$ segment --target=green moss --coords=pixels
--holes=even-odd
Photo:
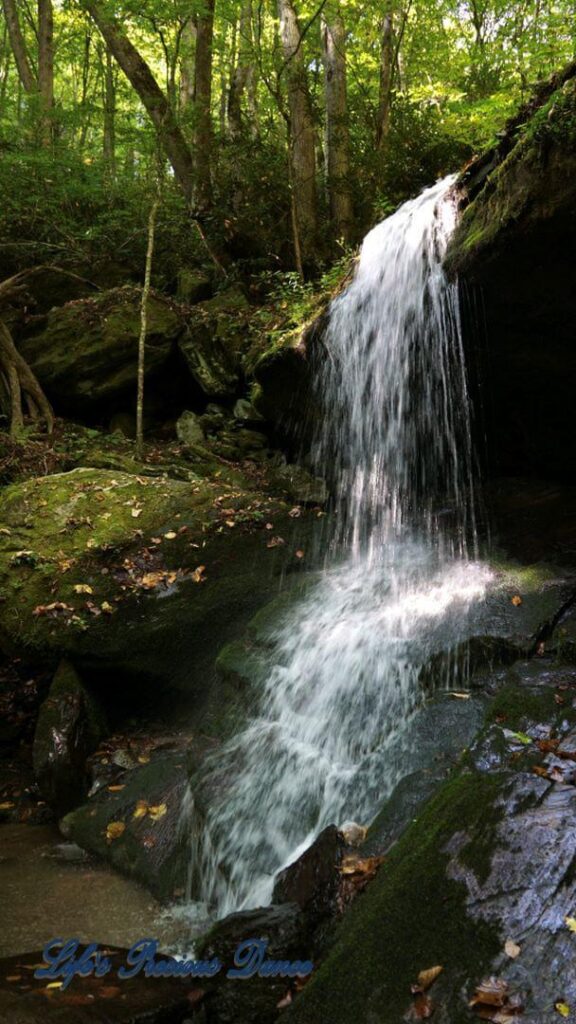
[[[500,722],[507,728],[516,731],[523,731],[528,724],[555,722],[560,718],[576,719],[576,711],[570,707],[559,706],[555,699],[556,694],[554,687],[540,687],[536,690],[524,685],[509,684],[496,695],[490,706],[487,718],[488,722]]]
[[[446,877],[446,843],[464,828],[475,846],[479,841],[482,850],[478,870],[483,874],[496,825],[494,805],[504,778],[498,775],[461,774],[451,778],[427,805],[421,815],[398,842],[364,895],[360,896],[337,929],[333,947],[288,1016],[291,1021],[313,1024],[326,1020],[334,1024],[348,1024],[373,1019],[382,1024],[398,1024],[411,1004],[410,986],[423,968],[442,963],[446,973],[436,982],[432,998],[450,1007],[451,1024],[469,1021],[469,1011],[463,990],[473,981],[479,981],[502,945],[496,930],[481,922],[474,922],[466,915],[466,886]]]

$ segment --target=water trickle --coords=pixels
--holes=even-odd
[[[406,204],[366,236],[353,282],[332,304],[325,340],[326,356],[316,384],[324,415],[314,451],[320,472],[329,473],[337,507],[337,530],[325,571],[276,630],[267,681],[252,720],[205,765],[201,787],[211,793],[206,820],[197,822],[192,859],[197,895],[222,914],[269,901],[275,873],[297,856],[326,824],[351,819],[367,824],[397,781],[410,770],[410,720],[421,699],[420,672],[430,655],[464,636],[466,611],[484,592],[488,572],[468,557],[468,546],[475,543],[472,494],[472,450],[457,288],[443,275],[442,258],[456,217],[448,178]]]

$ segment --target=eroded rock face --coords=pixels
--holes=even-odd
[[[136,389],[138,339],[140,331],[141,289],[128,286],[69,303],[50,311],[41,329],[20,341],[18,346],[58,410],[86,413],[86,408],[108,405]],[[149,377],[157,373],[166,365],[175,341],[185,329],[185,323],[167,302],[152,293],[148,302],[146,348],[146,373]]]
[[[513,475],[538,474],[544,479],[573,480],[576,475],[576,455],[571,440],[571,411],[576,375],[576,351],[572,334],[576,305],[576,81],[573,74],[550,95],[549,89],[541,106],[520,118],[507,139],[503,158],[498,154],[485,166],[486,158],[473,165],[462,182],[471,189],[472,200],[465,209],[448,250],[446,266],[466,283],[467,308],[465,328],[470,373],[478,375],[482,393],[491,397],[485,412],[491,462],[498,472]]]

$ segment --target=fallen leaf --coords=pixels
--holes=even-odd
[[[156,821],[163,817],[167,812],[167,805],[164,803],[148,807],[148,814],[150,818],[154,821]]]
[[[554,1005],[555,1009],[561,1016],[565,1018],[570,1015],[570,1009],[569,1005],[562,1001],[557,1001]]]
[[[521,951],[521,947],[511,939],[506,940],[504,949],[507,956],[515,960],[519,955]]]
[[[493,977],[486,979],[478,986],[469,1006],[473,1007],[479,1004],[500,1007],[504,1005],[508,991],[508,985],[505,980]]]
[[[124,822],[118,821],[112,821],[107,825],[106,832],[106,837],[109,842],[120,837],[124,832],[126,827]]]
[[[428,995],[421,991],[420,991],[415,994],[412,1009],[412,1017],[416,1019],[429,1019],[434,1014],[434,1005]]]
[[[143,509],[135,507],[131,509],[131,516],[134,518],[138,518],[141,514],[142,510]]]
[[[100,605],[101,611],[107,614],[112,614],[114,611],[114,609],[110,603],[106,601],[105,601]]]
[[[467,700],[471,698],[471,694],[463,692],[449,692],[448,695],[454,698],[462,699]]]
[[[511,603],[516,607],[520,606],[523,602],[522,596],[518,595],[514,595],[511,599]]]
[[[93,589],[90,585],[86,584],[77,584],[73,586],[74,593],[79,594],[93,594]]]
[[[51,982],[46,986],[46,990],[60,989],[63,985],[63,981],[54,981],[56,982]]]
[[[0,811],[7,810],[8,810],[14,807],[16,805],[12,802],[2,802],[4,803],[0,803]]]
[[[136,805],[133,815],[133,819],[140,819],[144,817],[148,812],[148,808],[149,806],[147,800],[139,800]]]
[[[300,508],[296,506],[291,509],[288,513],[290,517],[295,518],[300,517],[301,515],[301,508]]]
[[[196,568],[191,574],[191,579],[196,583],[200,583],[205,581],[205,576],[203,575],[207,566],[201,565]]]
[[[9,976],[6,976],[5,980],[9,982],[16,982],[20,980],[21,980],[21,975],[13,975]]]
[[[564,918],[564,922],[571,932],[576,933],[576,918],[568,916]]]
[[[299,549],[295,552],[295,557],[299,559],[303,559],[305,554],[303,550]]]
[[[281,546],[285,544],[285,540],[281,537],[275,536],[268,541],[266,545],[268,549],[277,548],[275,547]]]
[[[437,965],[428,969],[422,970],[418,975],[417,981],[420,991],[425,992],[430,987],[443,970],[443,965]]]
[[[164,534],[164,538],[170,540],[175,539],[177,535],[175,531],[168,531],[168,532]]]
[[[125,788],[125,784],[120,784],[116,785],[109,785],[107,788],[109,792],[117,792],[121,791]]]

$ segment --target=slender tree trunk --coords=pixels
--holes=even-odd
[[[103,146],[103,157],[110,178],[114,178],[116,169],[115,134],[116,100],[116,88],[113,59],[110,49],[106,46],[104,70],[104,86],[103,91],[104,95]]]
[[[186,116],[194,104],[195,57],[197,28],[195,18],[191,17],[186,22],[182,32],[180,62],[180,78],[179,101],[181,114]]]
[[[278,7],[284,63],[283,69],[286,76],[289,108],[289,136],[295,253],[301,253],[301,262],[304,267],[314,262],[317,233],[316,169],[315,158],[315,131],[312,116],[306,69],[301,43],[301,34],[292,0],[278,0]]]
[[[86,31],[84,38],[81,81],[81,91],[79,107],[81,112],[81,125],[79,143],[79,147],[81,151],[84,149],[88,132],[89,122],[87,107],[88,90],[90,74],[91,44],[91,36],[90,31]],[[99,47],[100,58],[102,56]]]
[[[26,93],[33,94],[37,92],[38,85],[35,73],[30,62],[23,34],[21,30],[16,0],[2,0],[5,19],[9,37],[20,81]]]
[[[212,60],[215,0],[205,0],[205,10],[198,16],[197,25],[195,71],[195,91],[194,144],[193,148],[195,173],[194,194],[195,207],[200,211],[209,210],[212,204],[212,187],[211,172],[213,145],[213,133],[211,113],[212,85]]]
[[[147,308],[150,291],[153,255],[154,249],[156,218],[160,199],[156,198],[153,202],[150,210],[148,224],[148,236],[144,283],[141,304],[141,321],[138,350],[137,391],[136,426],[136,451],[139,458],[143,457],[143,441],[144,431],[143,427],[144,409],[145,352],[145,347],[147,328]]]
[[[380,76],[379,89],[379,102],[376,127],[376,147],[379,152],[383,151],[386,145],[390,127],[392,96],[392,90],[394,71],[394,5],[388,0],[383,16],[381,26]]]
[[[174,112],[145,60],[126,35],[119,23],[105,11],[99,0],[84,0],[84,5],[100,31],[113,56],[139,96],[155,127],[160,141],[172,166],[176,178],[188,202],[191,202],[193,183],[193,165],[190,149],[176,121]]]
[[[346,36],[343,20],[336,9],[333,14],[327,14],[323,22],[322,33],[325,75],[327,177],[330,211],[337,237],[350,241],[353,228],[353,213],[350,189],[349,140],[347,97],[345,42]]]
[[[239,30],[238,54],[235,66],[232,73],[230,87],[228,95],[228,126],[230,135],[233,139],[242,137],[244,130],[242,110],[242,100],[253,76],[252,49],[253,44],[252,35],[252,0],[245,0],[241,12]],[[254,135],[254,128],[252,124],[250,134]]]
[[[54,84],[54,53],[53,30],[53,13],[52,0],[38,0],[38,83],[40,114],[40,136],[43,145],[50,146],[53,140]]]

